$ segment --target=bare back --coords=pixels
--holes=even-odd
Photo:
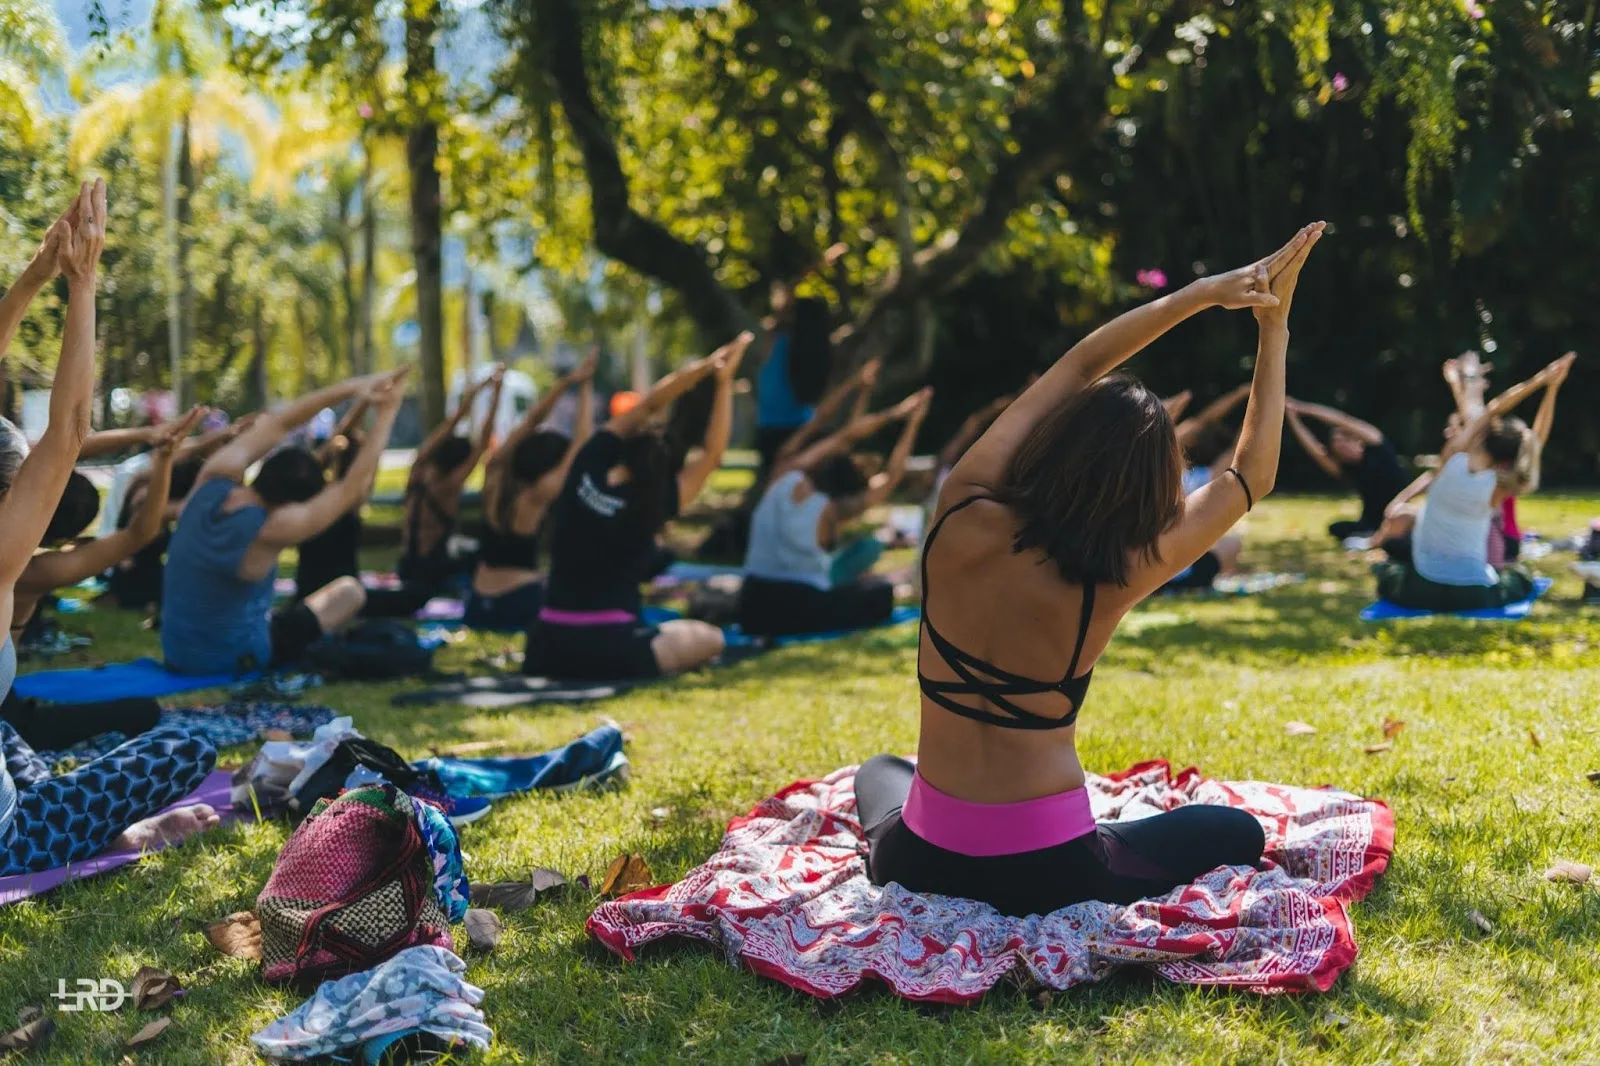
[[[1008,508],[992,501],[979,501],[951,516],[929,543],[919,659],[920,672],[931,682],[960,680],[929,635],[930,623],[944,640],[1005,673],[1048,682],[1064,678],[1071,664],[1084,608],[1084,589],[1064,582],[1053,564],[1039,551],[1012,552],[1016,521]],[[1085,777],[1075,749],[1075,725],[1052,728],[1006,728],[968,719],[942,707],[925,693],[921,697],[920,772],[935,788],[974,802],[1008,803],[1081,788]],[[1124,608],[1101,595],[1091,616],[1074,676],[1086,675],[1103,651]],[[1076,710],[1067,695],[1054,691],[1018,696],[1010,701],[1032,715],[1056,721]],[[984,698],[961,696],[961,703],[1007,718],[1007,712]]]

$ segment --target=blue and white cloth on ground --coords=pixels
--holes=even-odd
[[[432,945],[409,947],[372,969],[321,984],[313,996],[287,1016],[273,1022],[250,1037],[262,1056],[299,1062],[326,1056],[345,1056],[372,1040],[390,1041],[397,1035],[424,1032],[446,1041],[486,1050],[494,1039],[480,1008],[484,991],[464,980],[465,963],[451,951]]]
[[[1546,577],[1536,577],[1534,581],[1534,592],[1529,598],[1499,607],[1456,612],[1438,612],[1402,607],[1384,600],[1380,600],[1370,605],[1360,613],[1360,620],[1368,622],[1429,617],[1437,615],[1476,620],[1514,621],[1526,618],[1536,600],[1553,585],[1553,579]]]
[[[425,758],[412,763],[417,769],[436,773],[450,796],[496,799],[532,790],[562,788],[613,770],[623,749],[623,733],[616,724],[607,723],[562,747],[542,754],[529,756],[468,759],[448,757]]]

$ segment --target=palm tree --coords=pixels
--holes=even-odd
[[[37,128],[33,117],[43,111],[33,88],[47,76],[61,71],[67,54],[65,34],[52,6],[44,0],[0,0],[0,122],[28,142]]]
[[[169,250],[168,325],[172,392],[182,406],[185,356],[194,337],[195,291],[188,261],[193,247],[192,200],[197,183],[197,168],[219,156],[226,135],[233,135],[260,159],[274,125],[263,102],[251,93],[244,81],[226,67],[223,54],[198,12],[184,0],[156,0],[147,28],[135,35],[125,35],[109,48],[93,55],[74,78],[79,97],[88,99],[75,118],[70,155],[77,166],[98,155],[119,138],[128,137],[136,154],[162,160]],[[132,73],[137,77],[94,92],[96,78]]]

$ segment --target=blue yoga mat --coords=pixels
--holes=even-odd
[[[54,702],[91,702],[136,697],[154,698],[212,688],[230,686],[239,682],[256,680],[261,674],[185,675],[170,672],[162,663],[150,658],[142,658],[131,662],[109,664],[103,667],[44,671],[21,675],[16,678],[13,688],[20,696]]]
[[[1527,599],[1500,607],[1457,612],[1436,612],[1402,607],[1380,599],[1363,610],[1360,615],[1360,619],[1367,622],[1428,617],[1437,615],[1478,620],[1513,621],[1526,618],[1534,602],[1552,586],[1554,579],[1539,577],[1534,580],[1534,594]]]
[[[771,643],[774,648],[828,642],[871,630],[839,630],[810,634],[775,638]],[[889,618],[872,629],[882,628],[920,619],[920,608],[913,606],[896,606]],[[737,625],[724,628],[729,647],[744,647],[756,644],[758,639],[745,635]]]

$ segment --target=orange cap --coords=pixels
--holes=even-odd
[[[618,417],[634,409],[640,404],[642,397],[636,392],[629,390],[615,392],[611,397],[609,407],[611,417]]]

